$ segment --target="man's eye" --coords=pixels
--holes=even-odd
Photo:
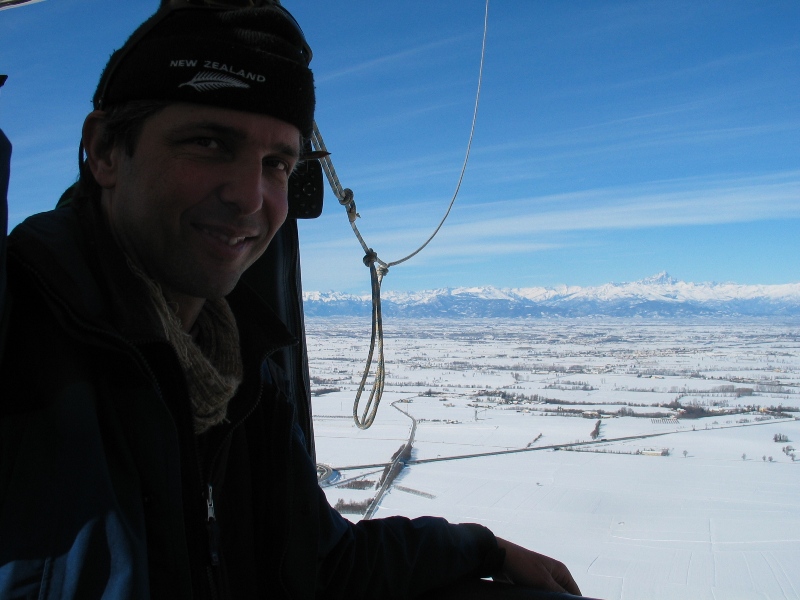
[[[290,168],[287,162],[278,158],[267,158],[262,161],[264,168],[273,169],[281,171],[288,172]]]
[[[212,149],[216,149],[220,147],[220,145],[218,141],[212,138],[206,137],[199,137],[201,138],[196,138],[192,141],[197,145],[206,148]]]

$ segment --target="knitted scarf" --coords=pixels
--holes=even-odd
[[[188,394],[192,404],[194,420],[194,430],[196,435],[202,434],[212,427],[225,421],[228,404],[242,381],[243,372],[238,329],[233,313],[225,299],[207,300],[195,323],[193,330],[194,335],[185,332],[175,310],[169,304],[160,285],[141,271],[129,258],[129,267],[146,286],[161,323],[165,337],[174,347],[186,378]]]

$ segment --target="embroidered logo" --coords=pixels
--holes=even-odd
[[[199,72],[189,81],[179,85],[178,87],[189,86],[200,92],[211,91],[223,88],[251,88],[249,85],[232,76],[206,71]]]

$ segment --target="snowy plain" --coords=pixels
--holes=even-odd
[[[393,456],[409,439],[413,416],[417,423],[411,456],[375,507],[374,517],[436,515],[455,522],[479,522],[503,537],[565,561],[585,595],[610,599],[800,599],[800,463],[792,449],[800,440],[800,335],[797,320],[718,320],[562,319],[392,320],[386,324],[386,392],[375,423],[368,431],[354,427],[351,408],[369,345],[369,322],[361,318],[310,318],[306,323],[312,386],[317,461],[331,468],[323,485],[329,500],[351,520],[362,519]]]

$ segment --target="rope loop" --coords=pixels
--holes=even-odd
[[[384,353],[382,317],[380,294],[381,279],[374,261],[369,264],[372,288],[372,329],[370,347],[365,367],[353,405],[353,416],[355,425],[361,429],[368,429],[374,421],[382,398],[385,382],[385,360]],[[361,415],[359,415],[362,394],[365,390],[373,362],[374,353],[377,348],[378,355],[375,370],[375,375],[372,388]]]

